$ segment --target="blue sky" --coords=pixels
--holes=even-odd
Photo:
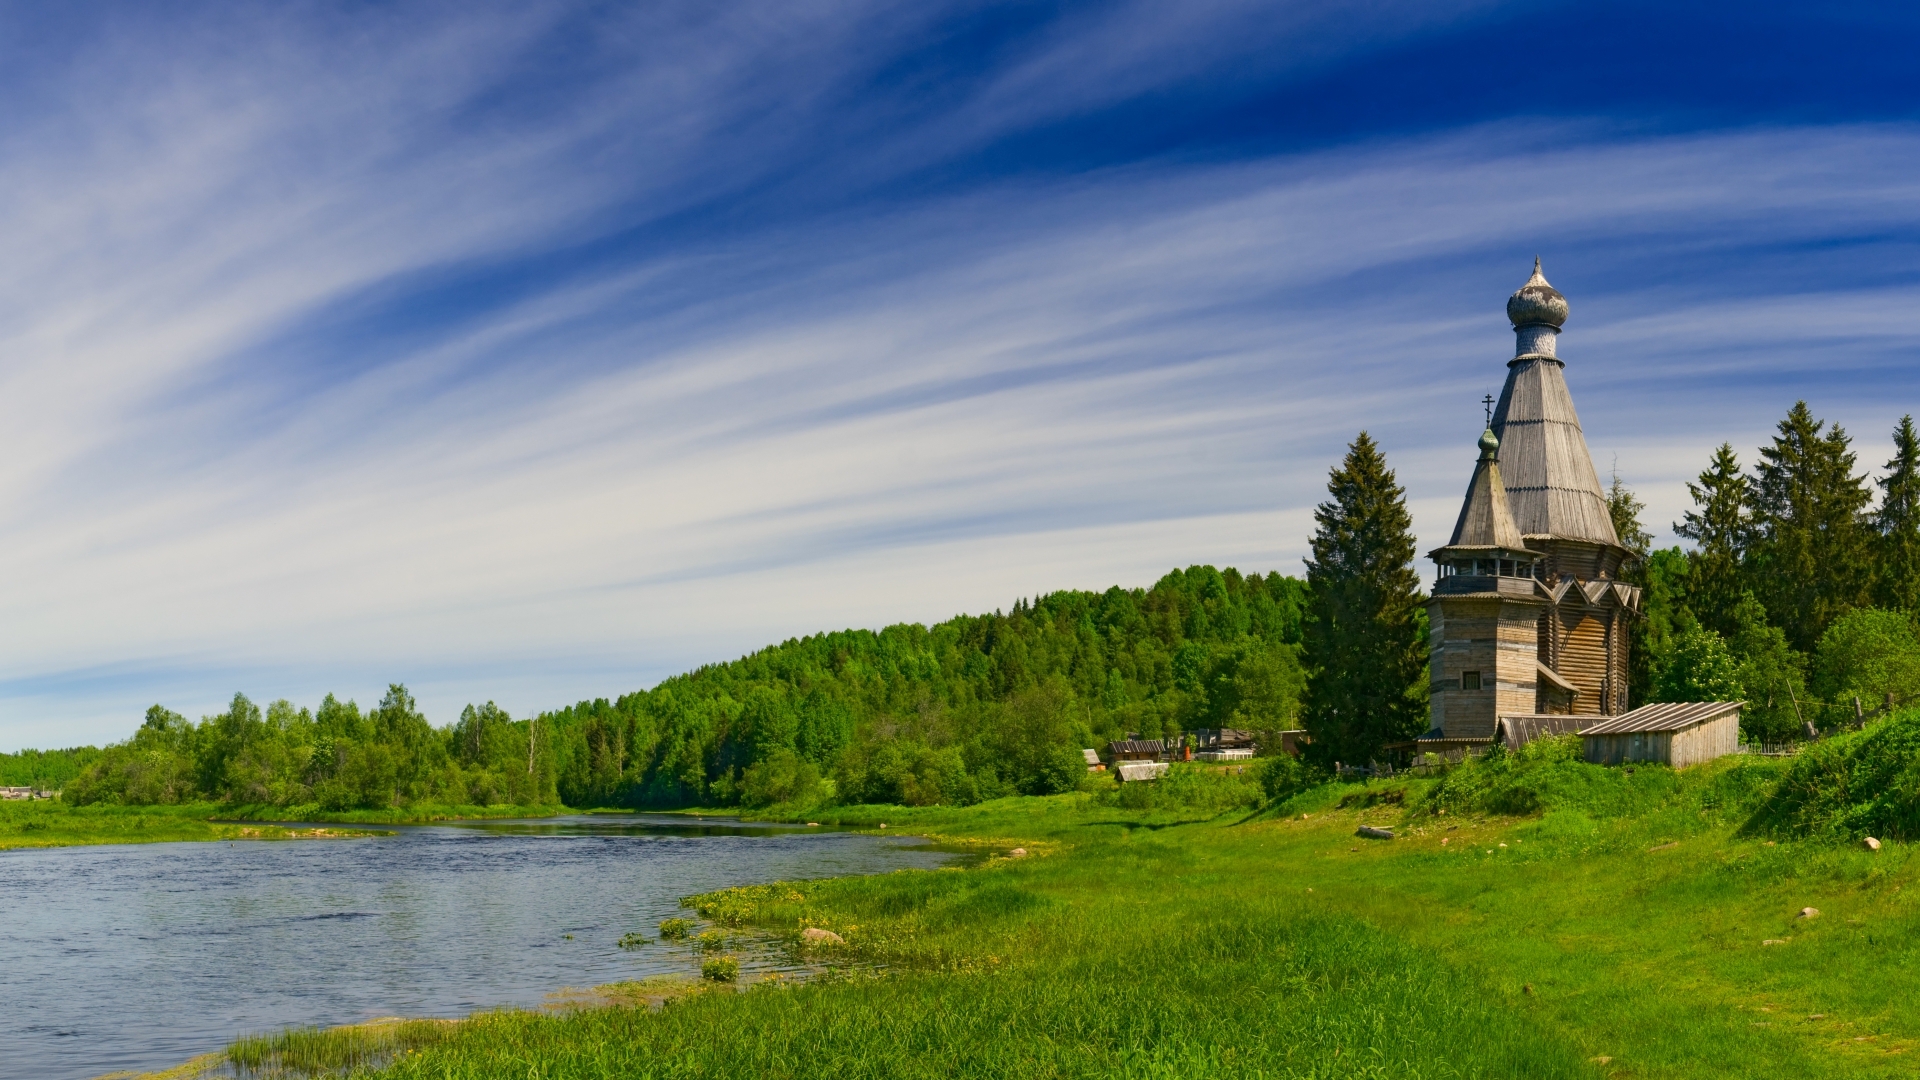
[[[231,696],[377,699],[387,681],[406,681],[438,723],[488,698],[518,714],[646,686],[674,672],[814,630],[938,619],[1058,588],[1148,584],[1170,567],[1200,562],[1297,573],[1327,470],[1361,427],[1379,437],[1408,489],[1423,545],[1443,541],[1471,467],[1483,393],[1497,391],[1512,344],[1502,305],[1539,256],[1573,308],[1560,348],[1598,467],[1637,488],[1663,541],[1711,447],[1728,439],[1746,459],[1796,398],[1846,426],[1871,467],[1920,386],[1920,19],[1893,5],[1368,3],[129,5],[0,7],[0,691],[0,749],[117,740],[153,701],[199,716]]]

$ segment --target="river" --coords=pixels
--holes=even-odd
[[[99,846],[0,851],[0,1077],[62,1079],[165,1067],[222,1047],[235,1036],[297,1025],[331,1026],[386,1016],[454,1017],[488,1007],[538,1004],[554,990],[698,969],[688,950],[655,944],[625,952],[616,943],[628,931],[652,932],[685,895],[736,885],[939,866],[954,857],[908,838],[647,815],[599,816],[396,828],[392,837]]]

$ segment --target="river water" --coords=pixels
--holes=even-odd
[[[329,1026],[394,1015],[452,1017],[499,1005],[535,1005],[557,989],[698,970],[690,950],[654,945],[623,952],[616,942],[629,931],[652,933],[661,919],[677,914],[680,896],[736,885],[939,866],[953,857],[906,838],[640,815],[396,828],[398,835],[378,838],[99,846],[0,852],[0,1078],[89,1078],[115,1070],[156,1069],[220,1048],[234,1037],[297,1025]]]

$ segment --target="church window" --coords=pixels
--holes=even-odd
[[[1461,681],[1461,689],[1466,690],[1481,690],[1481,673],[1477,671],[1462,672]]]

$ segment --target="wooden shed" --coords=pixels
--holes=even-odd
[[[1619,764],[1639,762],[1663,763],[1679,769],[1738,752],[1739,714],[1744,702],[1654,703],[1580,730],[1588,763]]]
[[[1516,750],[1540,738],[1578,733],[1591,724],[1593,717],[1565,714],[1516,714],[1499,716],[1495,739],[1510,750]]]
[[[1160,761],[1166,757],[1166,743],[1161,740],[1143,740],[1135,738],[1120,740],[1114,740],[1109,743],[1107,758],[1116,763],[1130,761]]]

